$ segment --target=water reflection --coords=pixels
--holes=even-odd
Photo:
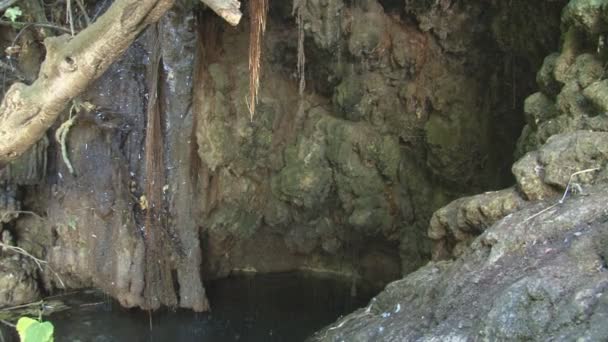
[[[333,277],[296,273],[235,277],[211,282],[207,287],[213,311],[205,314],[197,314],[183,310],[155,313],[151,318],[147,313],[135,310],[125,310],[108,300],[92,294],[69,299],[76,308],[54,315],[50,319],[56,325],[56,341],[130,341],[292,341],[301,341],[318,329],[332,322],[341,315],[366,305],[370,297],[370,291],[359,290],[359,297],[351,297],[351,282]]]

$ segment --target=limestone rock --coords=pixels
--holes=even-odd
[[[461,255],[466,249],[472,240],[497,221],[519,209],[524,205],[524,201],[514,189],[507,189],[499,191],[481,194],[456,200],[436,212],[431,219],[428,233],[430,238],[434,240],[433,259],[438,260]]]
[[[26,303],[30,303],[36,300],[40,297],[38,286],[37,270],[32,261],[17,255],[10,256],[9,252],[2,252],[3,257],[0,260],[0,307],[17,305]]]
[[[543,205],[530,204],[496,222],[474,241],[470,250],[454,261],[432,262],[402,279],[390,284],[365,307],[337,321],[315,335],[310,341],[367,341],[371,340],[394,341],[538,340],[543,339],[568,340],[579,338],[590,341],[608,339],[608,333],[604,321],[608,315],[608,306],[605,298],[608,287],[608,274],[602,261],[605,249],[601,242],[607,239],[605,203],[608,199],[608,190],[605,184],[599,187],[588,188],[587,196],[574,196],[562,206],[531,220],[526,219],[543,209]]]

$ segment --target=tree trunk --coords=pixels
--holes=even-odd
[[[73,37],[67,35],[47,38],[44,43],[47,51],[46,58],[41,67],[38,79],[30,86],[17,82],[7,91],[0,107],[0,168],[19,157],[40,139],[72,99],[80,94],[112,64],[131,44],[142,30],[150,24],[156,22],[173,4],[175,0],[116,0],[106,13],[89,27]],[[230,23],[234,25],[240,20],[239,2],[234,0],[202,0]]]

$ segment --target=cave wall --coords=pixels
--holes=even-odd
[[[428,232],[433,242],[433,261],[401,279],[390,284],[366,306],[319,331],[310,341],[367,341],[371,340],[394,341],[503,341],[558,340],[599,341],[608,339],[608,330],[605,323],[608,312],[606,290],[608,286],[607,258],[608,224],[606,207],[608,176],[608,83],[605,69],[608,58],[604,37],[608,31],[608,6],[605,1],[570,0],[561,13],[561,47],[546,56],[536,76],[538,88],[524,100],[525,127],[517,143],[517,160],[512,166],[515,183],[509,188],[457,199],[433,213]]]
[[[431,242],[426,232],[432,213],[455,198],[512,183],[509,171],[516,140],[524,123],[523,98],[535,89],[535,74],[544,56],[558,48],[560,10],[567,1],[444,1],[308,0],[295,3],[302,26],[296,25],[291,2],[272,2],[263,49],[261,93],[253,121],[246,105],[248,90],[248,19],[234,29],[186,1],[167,14],[159,27],[162,55],[159,88],[163,122],[166,182],[163,186],[171,239],[167,245],[171,252],[182,307],[199,308],[204,291],[198,277],[200,267],[205,278],[223,277],[235,271],[275,272],[306,268],[347,274],[381,285],[426,263],[431,258]],[[148,31],[84,96],[98,108],[76,121],[69,134],[68,152],[77,174],[70,176],[54,138],[34,152],[37,165],[44,165],[45,173],[23,161],[35,181],[19,182],[13,172],[4,178],[21,186],[21,194],[13,196],[21,207],[41,214],[41,218],[25,214],[4,229],[17,237],[17,243],[41,258],[46,258],[68,287],[98,286],[130,306],[142,305],[144,251],[141,197],[144,193],[144,142],[147,99],[151,86],[146,75],[151,51]],[[306,91],[300,92],[297,59],[304,52]],[[43,277],[47,288],[60,287],[57,277],[48,270]],[[304,35],[304,50],[298,51],[299,33]]]
[[[559,36],[559,13],[564,2],[513,3],[443,2],[408,3],[368,1],[301,1],[297,11],[303,20],[306,91],[300,96],[297,70],[298,31],[294,28],[291,3],[272,4],[266,37],[260,105],[252,123],[245,104],[248,83],[241,75],[247,74],[246,24],[238,29],[217,32],[216,53],[208,60],[207,106],[201,114],[197,134],[200,160],[208,167],[212,194],[205,223],[211,254],[207,259],[212,273],[222,273],[238,265],[248,265],[259,270],[270,270],[278,264],[258,256],[258,263],[246,252],[259,236],[276,236],[277,249],[287,247],[287,253],[306,257],[295,262],[309,267],[354,269],[363,274],[385,269],[385,279],[396,274],[388,271],[398,261],[403,274],[414,270],[430,258],[430,245],[425,233],[433,211],[461,195],[509,184],[513,149],[524,120],[521,112],[523,97],[534,89],[535,73],[546,54],[557,47]],[[521,26],[524,21],[542,13],[546,19],[542,24]],[[347,254],[347,267],[330,263],[337,256],[342,261]],[[230,251],[223,260],[212,255]],[[521,13],[520,23],[510,19]],[[394,256],[398,244],[399,259]]]

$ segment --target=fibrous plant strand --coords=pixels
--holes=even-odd
[[[299,79],[299,95],[303,97],[306,85],[305,76],[305,62],[306,60],[304,47],[305,37],[303,17],[302,14],[304,0],[295,0],[293,6],[293,10],[292,15],[296,16],[296,22],[298,29],[298,40],[297,63],[297,72]]]
[[[145,211],[145,238],[146,248],[144,297],[146,302],[147,309],[155,309],[162,305],[175,306],[177,301],[173,287],[173,280],[166,247],[163,242],[165,242],[163,216],[164,203],[163,198],[163,188],[165,181],[163,146],[163,138],[161,126],[161,113],[158,98],[158,92],[159,76],[161,65],[160,46],[158,28],[155,29],[153,37],[151,63],[148,75],[148,103],[145,148],[145,161],[146,175],[145,192],[148,205]]]
[[[268,0],[251,0],[249,5],[250,15],[250,35],[249,58],[249,70],[250,72],[248,106],[250,116],[251,121],[255,113],[259,92],[261,56],[262,52],[262,41],[265,30],[268,10]]]

